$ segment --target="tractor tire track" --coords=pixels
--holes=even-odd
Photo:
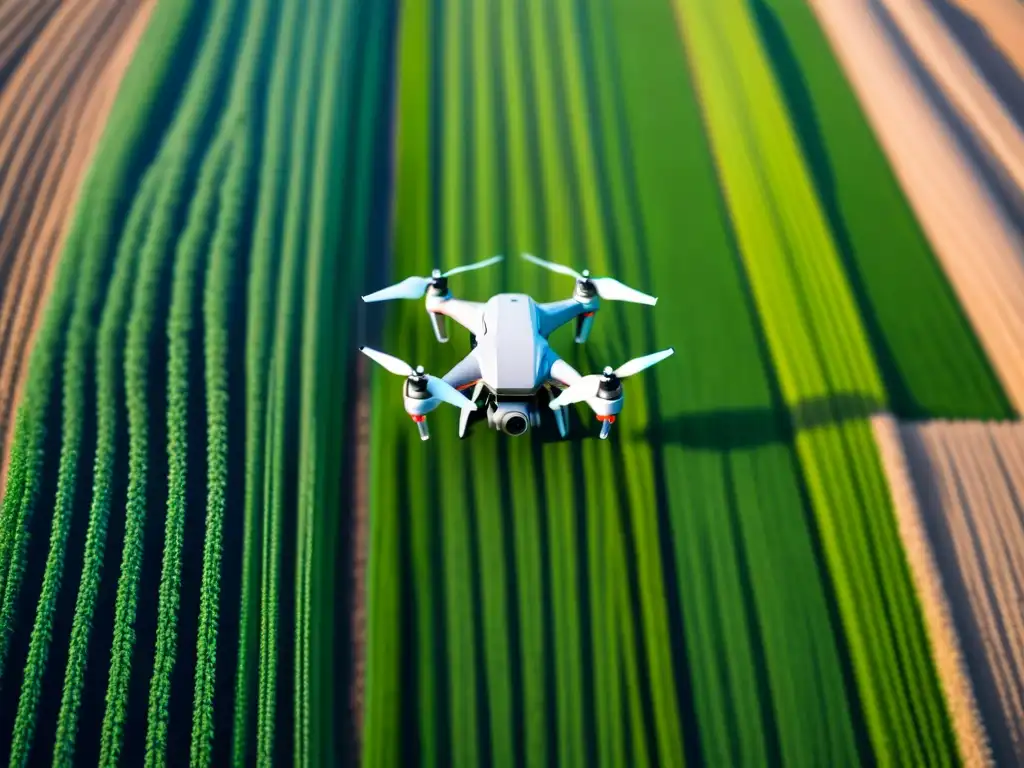
[[[0,269],[8,273],[0,283],[0,338],[3,344],[0,373],[0,482],[5,482],[13,425],[13,413],[21,392],[26,360],[63,242],[67,222],[96,145],[100,139],[123,77],[156,0],[120,4],[107,0],[89,3],[85,19],[65,15],[55,16],[47,31],[59,24],[88,23],[96,30],[88,45],[76,45],[74,35],[67,39],[72,51],[53,43],[60,30],[40,37],[32,51],[0,95],[0,115],[10,114],[24,126],[33,125],[48,141],[33,154],[20,143],[7,146],[0,154],[10,171],[11,185],[0,187],[0,219],[24,222],[20,227],[5,228],[0,250],[6,256]],[[54,69],[53,62],[67,62],[50,81],[51,96],[44,93],[34,101],[34,111],[10,110],[10,106],[28,103],[45,83],[35,75]],[[40,158],[44,164],[34,194],[26,194],[18,183]],[[48,119],[42,123],[37,115],[48,114]]]

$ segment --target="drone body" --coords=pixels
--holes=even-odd
[[[461,407],[459,435],[464,438],[471,414],[482,401],[489,427],[517,437],[542,424],[543,413],[552,412],[561,437],[568,435],[568,417],[564,406],[584,400],[602,422],[601,437],[605,438],[624,402],[622,380],[673,354],[672,348],[630,361],[616,370],[607,367],[601,375],[583,376],[557,354],[547,342],[551,333],[570,322],[575,322],[575,341],[585,343],[602,298],[655,305],[656,299],[608,278],[596,278],[523,254],[531,262],[577,278],[572,298],[557,302],[539,303],[526,294],[502,293],[482,303],[453,298],[447,286],[447,276],[496,263],[501,257],[448,271],[444,276],[436,269],[430,278],[413,277],[363,298],[365,302],[400,298],[417,299],[426,296],[425,306],[438,342],[448,342],[448,318],[470,331],[472,350],[440,379],[391,356],[362,346],[362,352],[396,374],[406,376],[403,392],[404,408],[417,424],[423,440],[430,438],[425,416],[443,401]],[[471,398],[463,393],[472,387]]]

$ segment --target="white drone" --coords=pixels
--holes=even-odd
[[[580,272],[523,253],[523,257],[536,265],[576,278],[572,299],[539,304],[526,294],[501,293],[481,303],[451,297],[446,278],[459,273],[489,266],[502,260],[502,255],[442,273],[435,269],[430,277],[411,277],[362,298],[365,302],[426,297],[426,309],[438,342],[447,343],[447,317],[469,330],[471,351],[441,378],[426,374],[422,366],[413,367],[398,358],[364,346],[359,350],[394,374],[407,377],[403,391],[405,410],[417,425],[422,441],[430,438],[425,416],[444,401],[460,408],[459,437],[465,436],[471,412],[476,411],[482,395],[489,427],[513,436],[523,435],[532,427],[540,426],[544,400],[553,412],[560,436],[567,437],[569,425],[564,406],[585,401],[601,423],[600,438],[606,438],[625,400],[621,380],[636,374],[673,354],[672,348],[631,360],[617,368],[606,367],[601,374],[581,375],[549,347],[548,338],[553,331],[575,319],[575,342],[586,342],[601,299],[655,305],[658,299],[633,289],[610,277],[591,277],[587,270]],[[461,391],[473,387],[471,399]]]

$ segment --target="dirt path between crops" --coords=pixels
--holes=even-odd
[[[1024,412],[1024,240],[1004,202],[1000,201],[1001,190],[984,165],[984,158],[964,150],[962,126],[956,125],[956,115],[936,101],[940,94],[925,92],[906,42],[898,39],[878,0],[809,0],[920,223],[1003,386],[1018,412]]]
[[[997,765],[1024,765],[1024,612],[1020,609],[1024,602],[1024,423],[928,422],[887,426],[882,442],[891,446],[882,453],[904,453],[924,529],[938,569],[935,588],[948,596],[948,611],[962,644],[963,655],[994,759]]]
[[[0,254],[0,489],[5,481],[10,440],[27,357],[82,180],[102,132],[121,81],[156,0],[84,0],[68,1],[58,7],[0,91]]]

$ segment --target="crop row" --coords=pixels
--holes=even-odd
[[[787,108],[818,197],[842,259],[894,413],[903,418],[1008,418],[1013,412],[939,264],[932,252],[828,43],[807,3],[757,0],[752,14]]]
[[[738,2],[713,12],[696,2],[676,2],[684,35],[692,57],[721,176],[768,344],[797,433],[796,443],[833,580],[873,746],[880,759],[941,763],[955,758],[955,745],[893,517],[891,502],[866,418],[869,408],[883,406],[886,396],[834,243],[775,82],[765,75],[769,70],[747,8]]]
[[[573,347],[567,330],[553,336],[554,345],[574,366],[589,370],[672,344],[677,357],[627,384],[627,406],[611,440],[537,444],[501,440],[478,426],[459,442],[450,408],[430,415],[432,440],[421,444],[400,408],[399,381],[384,373],[375,378],[369,648],[365,745],[368,762],[564,762],[632,763],[691,761],[857,764],[863,760],[864,712],[846,674],[850,642],[833,618],[834,584],[819,553],[819,525],[809,505],[807,468],[821,467],[790,427],[794,371],[783,368],[761,294],[748,292],[752,243],[734,240],[735,196],[724,201],[669,1],[608,1],[587,7],[565,0],[543,10],[508,1],[486,8],[457,2],[405,10],[400,48],[396,246],[389,272],[394,279],[503,252],[510,258],[498,268],[459,276],[453,291],[477,300],[501,290],[525,291],[542,301],[568,295],[572,284],[524,265],[515,256],[526,250],[661,294],[657,309],[604,305],[586,353]],[[468,350],[455,326],[450,345],[436,346],[419,304],[389,305],[384,348],[440,376]],[[881,399],[882,387],[850,293],[835,255],[821,291],[838,307],[842,334],[861,333],[857,354],[823,361],[848,391]],[[838,453],[825,466],[839,485],[813,488],[820,515],[858,503],[852,498],[832,507],[849,458]],[[907,585],[905,573],[886,576],[869,563],[864,578]],[[884,610],[881,596],[860,606],[871,613]],[[822,372],[819,396],[832,393]]]
[[[265,0],[228,0],[205,9],[182,0],[163,0],[152,22],[161,43],[147,40],[124,85],[85,190],[48,312],[31,364],[29,392],[20,414],[0,529],[5,676],[23,669],[16,709],[7,696],[2,710],[13,714],[10,763],[24,765],[53,734],[55,766],[79,761],[214,764],[271,764],[288,756],[299,766],[332,761],[347,747],[336,720],[347,697],[333,657],[349,626],[344,601],[337,600],[345,487],[337,477],[350,403],[337,395],[346,388],[351,327],[343,308],[371,250],[379,248],[387,218],[373,208],[383,187],[392,4],[276,3]],[[46,666],[54,648],[62,661],[67,644],[63,679]],[[294,671],[295,687],[279,685],[280,670]],[[50,544],[27,546],[49,524]],[[73,620],[61,622],[58,607],[74,603]]]

